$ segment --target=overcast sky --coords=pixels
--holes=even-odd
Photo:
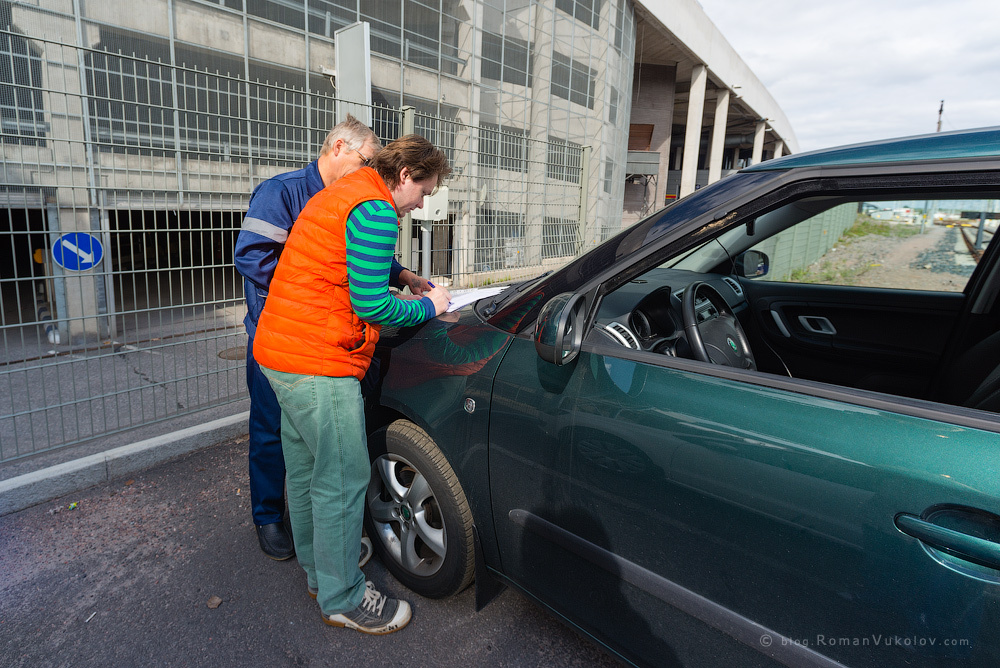
[[[839,0],[835,2],[799,0],[699,0],[707,15],[771,93],[790,121],[802,152],[836,145],[935,132],[941,99],[945,100],[942,131],[1000,125],[1000,0]]]

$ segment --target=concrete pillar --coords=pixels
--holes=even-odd
[[[474,150],[456,152],[456,165],[462,167],[466,176],[464,182],[471,193],[462,207],[460,216],[456,217],[452,242],[452,265],[453,287],[470,287],[470,277],[474,272],[477,208],[480,201],[480,190],[479,167]],[[460,23],[460,44],[467,46],[470,57],[468,67],[472,84],[469,90],[468,122],[470,146],[475,146],[480,120],[481,96],[481,43],[471,25],[484,26],[484,3],[470,3],[469,9],[473,18],[473,24]],[[457,120],[463,122],[462,110]]]
[[[51,128],[46,147],[35,147],[35,160],[43,165],[56,165],[51,173],[37,167],[39,180],[47,189],[44,205],[50,257],[54,246],[62,234],[73,232],[93,234],[105,244],[108,238],[102,231],[98,200],[97,158],[94,154],[88,116],[89,110],[86,100],[86,66],[84,49],[70,49],[55,42],[42,44],[42,77],[45,117]],[[104,248],[104,261],[98,266],[81,271],[64,270],[55,263],[51,263],[56,324],[63,342],[78,345],[96,342],[108,333],[107,316],[108,294],[109,248]],[[48,25],[48,37],[64,44],[76,44],[91,47],[97,42],[98,30],[82,23],[79,2],[75,2],[73,20],[54,17]]]
[[[397,250],[402,257],[401,264],[406,267],[417,266],[412,256],[412,218],[410,214],[406,214],[401,219],[399,225],[399,232],[397,244]],[[404,106],[400,108],[401,116],[400,136],[415,133],[415,108],[411,106]]]
[[[579,219],[579,238],[584,240],[588,238],[588,233],[595,237],[599,237],[599,232],[588,230],[589,210],[590,172],[590,167],[592,148],[591,146],[584,146],[582,151],[581,160],[581,181],[580,196]],[[598,241],[595,239],[595,246]]]
[[[729,106],[730,94],[729,89],[721,89],[717,92],[714,123],[711,140],[708,173],[708,183],[713,183],[721,178],[721,171]]]
[[[707,80],[707,68],[700,64],[693,67],[689,98],[684,145],[680,192],[680,198],[695,191],[701,135],[705,93]]]
[[[637,221],[649,208],[658,209],[664,205],[663,195],[666,191],[668,183],[668,173],[672,166],[670,151],[676,84],[676,66],[643,65],[634,67],[634,83],[632,89],[630,124],[654,126],[648,150],[659,153],[659,165],[656,190],[658,197],[653,203],[646,201],[647,191],[642,184],[625,184],[622,223],[623,228]],[[671,190],[669,194],[676,195],[676,191]]]
[[[532,18],[532,75],[533,85],[530,90],[528,112],[526,157],[528,161],[523,183],[525,200],[524,257],[525,266],[541,265],[542,238],[548,192],[546,188],[548,152],[548,130],[551,124],[551,99],[550,86],[553,57],[556,17],[539,3]],[[581,175],[581,187],[587,187],[586,175]],[[582,228],[579,232],[585,244],[590,240],[582,236],[587,232]]]
[[[752,166],[761,162],[763,150],[763,143],[766,126],[766,121],[761,120],[757,123],[755,128],[751,164]]]
[[[774,155],[774,159],[782,157],[784,148],[784,142],[780,139],[775,140]]]

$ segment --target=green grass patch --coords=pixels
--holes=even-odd
[[[872,235],[903,238],[918,235],[920,231],[920,226],[916,224],[896,223],[895,224],[876,220],[865,214],[860,214],[852,227],[848,228],[841,236],[841,240],[847,240]]]
[[[837,266],[834,262],[824,261],[818,265],[810,268],[793,270],[789,278],[790,282],[799,283],[841,285],[855,285],[860,277],[872,267],[866,266],[853,267]]]

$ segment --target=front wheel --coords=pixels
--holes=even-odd
[[[366,495],[365,527],[377,553],[395,577],[414,592],[429,598],[442,598],[459,593],[471,583],[474,573],[473,521],[468,502],[455,473],[438,447],[422,429],[407,420],[399,420],[380,429],[369,437],[369,448],[373,459],[371,480]]]

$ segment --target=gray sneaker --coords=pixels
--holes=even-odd
[[[373,553],[373,548],[370,540],[365,535],[361,539],[361,544],[359,562],[359,568],[364,567],[371,557]],[[308,593],[311,598],[316,599],[318,595],[318,588],[308,587]]]
[[[388,634],[403,628],[409,621],[411,617],[411,610],[409,604],[405,601],[392,599],[378,592],[371,581],[366,581],[366,588],[363,600],[359,606],[353,610],[348,612],[322,615],[325,623],[332,626],[350,628],[366,634]]]

